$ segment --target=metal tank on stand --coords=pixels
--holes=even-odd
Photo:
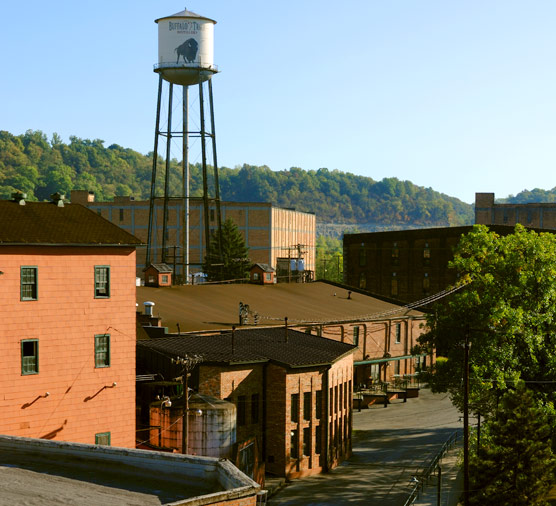
[[[218,261],[222,253],[210,251],[210,235],[209,208],[211,204],[215,207],[217,233],[221,235],[221,218],[212,83],[212,77],[219,71],[214,64],[214,27],[216,21],[186,10],[155,20],[158,25],[158,62],[153,69],[159,76],[148,227],[146,267],[153,263],[161,262],[176,266],[175,276],[188,282],[190,261],[189,256],[189,152],[191,139],[199,138],[200,142],[203,188],[203,221],[205,256]],[[180,195],[170,195],[171,163],[171,143],[173,138],[181,138],[182,161],[181,172],[178,176],[181,182]],[[199,126],[197,130],[191,130],[189,122],[190,104],[189,87],[198,92],[199,114]],[[181,210],[176,217],[175,234],[169,234],[169,204],[176,201],[182,204],[175,207]],[[177,101],[181,100],[181,124],[173,126],[173,114],[175,109],[174,96],[175,87],[181,87],[181,94],[177,94]],[[158,173],[160,141],[165,141],[165,162],[163,183]],[[212,153],[213,179],[211,183],[213,195],[209,197],[209,176],[207,159],[210,148]],[[162,91],[167,86],[167,112],[162,110]],[[162,216],[158,216],[156,202],[160,198],[164,199]],[[163,185],[162,196],[156,189]]]

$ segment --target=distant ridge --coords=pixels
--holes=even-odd
[[[323,168],[313,172],[294,167],[287,170],[273,171],[267,166],[244,165],[233,168],[221,167],[219,171],[221,199],[231,201],[270,202],[275,205],[315,213],[319,224],[340,224],[348,227],[357,226],[361,230],[465,225],[473,223],[473,207],[460,200],[397,178],[385,178],[378,182],[371,178]],[[17,190],[27,193],[28,200],[48,200],[51,194],[56,192],[65,193],[68,197],[72,189],[93,190],[98,201],[110,200],[116,195],[132,195],[137,199],[147,199],[150,193],[152,154],[144,155],[115,144],[104,148],[104,141],[81,139],[71,135],[69,143],[64,143],[56,133],[49,139],[43,132],[30,130],[18,137],[6,131],[0,131],[0,198],[7,199]],[[202,189],[200,165],[191,166],[191,196],[200,196]],[[170,191],[172,195],[180,195],[178,177],[170,177]],[[173,173],[177,175],[179,170],[178,160],[171,160]]]

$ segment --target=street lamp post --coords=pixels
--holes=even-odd
[[[465,335],[464,352],[464,431],[464,506],[469,506],[469,334],[467,331]]]

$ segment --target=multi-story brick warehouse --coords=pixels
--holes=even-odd
[[[292,259],[303,258],[305,271],[315,271],[316,222],[314,214],[276,207],[268,203],[236,202],[221,202],[222,220],[232,219],[242,234],[249,249],[249,257],[252,262],[267,264],[276,269],[279,259]],[[135,201],[132,197],[116,196],[113,202],[95,202],[93,192],[75,189],[71,194],[72,202],[85,205],[110,221],[136,236],[146,243],[148,232],[149,201]],[[183,199],[170,199],[168,212],[167,263],[172,266],[176,257],[176,274],[181,275],[180,260],[183,254],[184,241],[183,230]],[[190,198],[189,249],[191,272],[200,271],[205,255],[205,246],[202,198]],[[152,263],[160,262],[162,241],[161,232],[163,213],[163,199],[156,199],[153,222],[158,226],[158,232],[153,238]],[[146,245],[137,249],[137,271],[139,276],[145,265]],[[210,229],[217,225],[215,208],[209,210]]]
[[[264,463],[267,472],[275,475],[295,478],[318,473],[335,467],[351,454],[351,403],[353,384],[353,345],[339,342],[285,328],[266,328],[245,330],[209,336],[171,336],[138,342],[138,373],[160,373],[167,378],[176,376],[181,372],[171,361],[172,357],[196,354],[203,356],[203,361],[192,373],[191,386],[201,394],[209,395],[233,402],[237,408],[237,443],[256,437],[260,462]]]
[[[461,237],[471,230],[471,226],[436,228],[353,234],[345,234],[343,239],[344,281],[347,285],[353,286],[377,295],[405,302],[416,302],[445,289],[456,282],[456,273],[448,268],[449,261],[453,259],[453,252]],[[490,229],[500,235],[511,234],[514,230],[513,226],[492,225]]]
[[[138,239],[82,206],[75,204],[23,202],[19,201],[0,201],[0,282],[3,310],[2,338],[0,342],[1,371],[0,382],[0,434],[129,447],[135,447],[135,247],[141,243]]]
[[[495,193],[476,193],[475,206],[475,224],[514,226],[519,223],[530,228],[547,229],[552,230],[556,229],[556,203],[536,203],[514,204],[503,204],[495,203]]]

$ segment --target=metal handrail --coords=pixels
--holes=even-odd
[[[170,62],[160,62],[152,66],[155,71],[161,69],[187,69],[203,71],[207,71],[218,72],[218,66],[213,64],[204,64],[200,62],[182,63]]]
[[[441,449],[433,458],[427,466],[423,468],[423,471],[416,473],[415,477],[417,481],[403,506],[410,506],[416,501],[422,488],[429,480],[431,476],[437,469],[441,460],[448,450],[455,446],[460,436],[460,431],[458,430],[453,433],[450,437],[443,445]]]

